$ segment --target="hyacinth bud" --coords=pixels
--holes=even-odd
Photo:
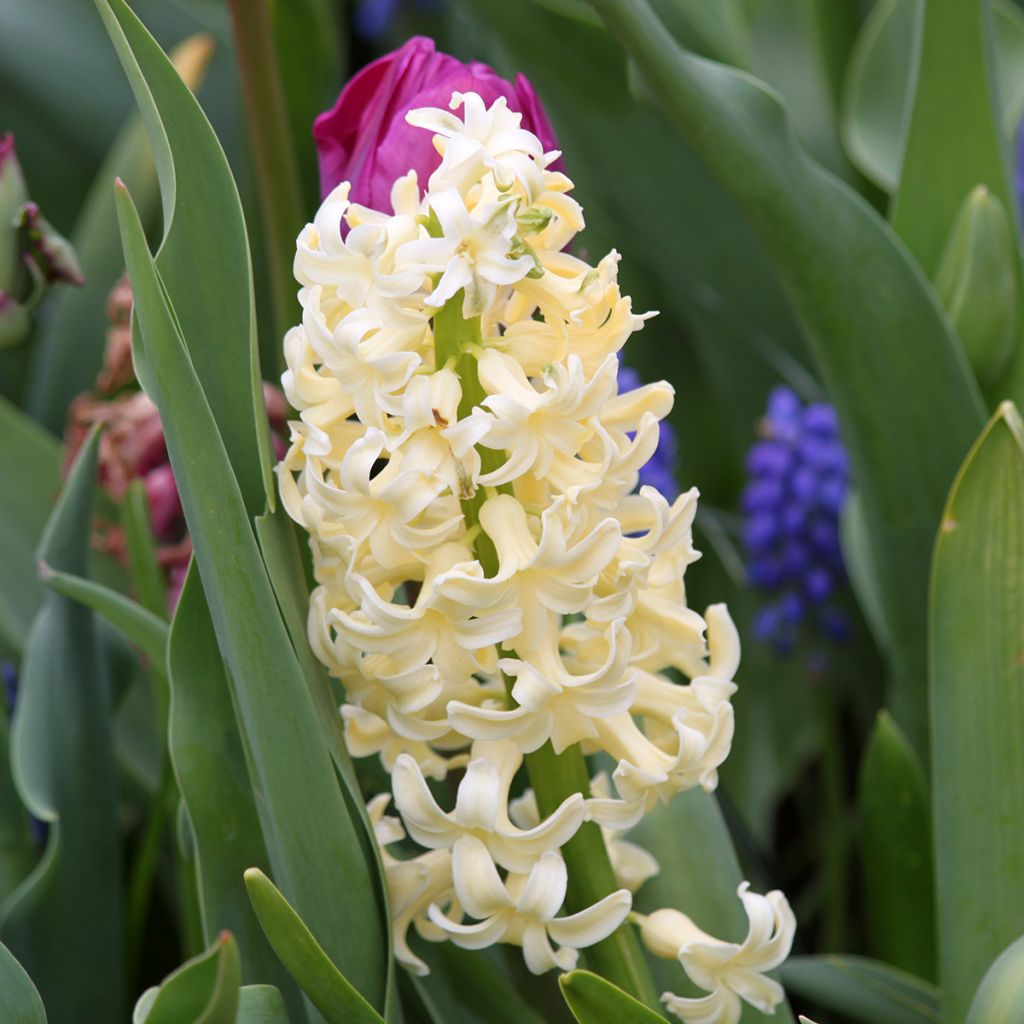
[[[15,272],[20,273],[20,261],[18,257],[17,222],[28,197],[24,176],[15,152],[14,134],[8,133],[0,137],[0,289],[10,292]]]
[[[20,293],[24,271],[20,261],[17,223],[21,209],[28,199],[24,176],[16,156],[13,135],[8,133],[0,138],[0,348],[17,343],[26,334],[28,323],[27,313],[15,296]]]
[[[978,185],[968,196],[961,208],[943,254],[935,280],[936,289],[958,332],[971,365],[983,385],[989,386],[995,383],[1006,366],[1013,349],[1018,313],[1018,289],[1013,234],[1005,207],[984,185]]]
[[[26,337],[29,327],[29,311],[38,303],[48,284],[58,282],[83,285],[84,277],[72,246],[42,216],[37,205],[29,200],[24,176],[16,155],[13,135],[9,133],[0,138],[0,348],[17,344]]]

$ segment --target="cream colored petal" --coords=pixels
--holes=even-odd
[[[566,866],[561,854],[556,851],[548,851],[542,855],[532,868],[517,902],[518,913],[538,918],[542,921],[549,921],[559,910],[565,898],[568,878]]]
[[[632,907],[632,896],[628,890],[620,889],[576,914],[550,921],[548,925],[548,932],[555,941],[576,948],[585,948],[605,939],[625,921]]]
[[[452,871],[456,894],[460,903],[469,914],[477,918],[487,918],[501,910],[512,906],[513,902],[500,878],[491,855],[481,841],[473,836],[463,835],[455,844],[452,851]]]

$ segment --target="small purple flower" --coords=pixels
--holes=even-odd
[[[782,654],[793,650],[804,622],[837,643],[844,641],[850,631],[846,617],[834,601],[846,579],[839,537],[839,517],[849,482],[849,461],[841,440],[834,408],[822,402],[805,406],[791,389],[779,386],[770,393],[764,418],[759,422],[759,440],[750,448],[746,460],[748,481],[741,498],[744,526],[743,537],[750,583],[772,598],[762,606],[754,620],[754,634]]]
[[[640,486],[653,486],[671,502],[679,495],[680,489],[676,475],[678,452],[677,439],[673,428],[666,419],[660,422],[660,431],[658,445],[652,457],[640,470],[639,479]],[[619,392],[633,391],[644,383],[636,370],[620,362],[618,374]]]
[[[372,41],[382,38],[392,26],[395,18],[402,7],[409,7],[416,13],[426,15],[438,12],[443,4],[443,0],[359,0],[353,18],[353,25],[357,35],[364,39]]]

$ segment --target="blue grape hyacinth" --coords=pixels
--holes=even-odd
[[[675,433],[667,419],[660,422],[660,431],[658,444],[653,456],[641,469],[639,475],[639,486],[652,485],[671,502],[679,495],[680,489],[677,478],[677,468],[678,448]],[[628,392],[641,386],[644,382],[636,370],[620,362],[618,374],[619,392]]]
[[[846,579],[839,537],[839,517],[849,483],[849,461],[839,434],[835,411],[829,403],[805,403],[788,387],[776,387],[769,395],[765,416],[759,423],[759,439],[751,448],[745,461],[749,480],[742,494],[743,534],[750,583],[771,598],[757,612],[752,629],[759,640],[772,644],[778,653],[788,653],[795,647],[802,627],[841,643],[849,633],[848,619],[837,606],[836,596]]]

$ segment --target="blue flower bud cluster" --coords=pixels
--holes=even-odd
[[[776,387],[769,395],[766,412],[758,427],[759,439],[749,450],[745,466],[748,478],[741,500],[744,519],[743,534],[750,583],[771,597],[756,614],[752,629],[759,640],[770,643],[781,654],[794,649],[804,625],[838,643],[846,639],[850,630],[846,615],[837,607],[836,596],[846,579],[839,537],[839,515],[848,489],[849,461],[839,434],[835,409],[826,403],[804,404],[789,387]]]
[[[666,419],[660,422],[660,429],[658,445],[652,457],[641,469],[639,475],[639,486],[648,485],[654,487],[670,502],[674,501],[680,492],[677,474],[678,449],[676,436],[673,427]],[[619,392],[623,393],[634,390],[642,385],[643,381],[636,370],[620,362],[618,377]]]

